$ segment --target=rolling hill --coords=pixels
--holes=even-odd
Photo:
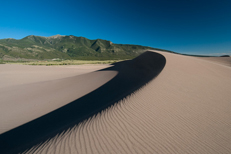
[[[30,35],[22,39],[18,40],[10,38],[8,39],[0,39],[0,59],[12,61],[17,60],[31,60],[35,59],[38,60],[55,59],[53,58],[60,59],[74,59],[89,60],[124,59],[130,59],[135,57],[142,53],[145,50],[150,49],[154,49],[154,48],[137,45],[115,44],[110,41],[100,39],[92,40],[88,39],[84,37],[77,37],[72,35],[68,36],[57,35],[48,37]]]

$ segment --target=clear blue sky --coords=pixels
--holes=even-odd
[[[138,1],[134,0],[51,0],[32,0],[28,1],[22,0],[9,0],[5,1],[1,1],[0,18],[0,39],[5,38],[11,38],[20,39],[28,35],[50,36],[55,34],[82,36],[91,39],[95,39],[99,38],[103,39],[110,40],[114,43],[131,44],[136,44],[171,50],[177,52],[184,53],[207,54],[231,54],[231,0],[142,0]]]

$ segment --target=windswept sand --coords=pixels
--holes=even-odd
[[[162,52],[154,51],[163,55],[166,59],[166,64],[161,73],[156,77],[138,90],[135,91],[130,95],[103,111],[79,124],[74,126],[66,131],[58,134],[54,137],[30,149],[24,153],[73,153],[88,154],[131,153],[145,153],[184,154],[188,153],[209,154],[215,154],[219,153],[226,154],[231,154],[231,67],[201,58],[185,56]],[[137,70],[144,69],[139,65],[133,65],[132,69]],[[116,73],[111,71],[106,79],[110,80]],[[127,78],[124,83],[129,82]],[[0,143],[3,137],[0,136]],[[135,62],[143,62],[139,60]],[[91,75],[96,77],[96,74]]]

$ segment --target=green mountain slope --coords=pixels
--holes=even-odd
[[[62,59],[78,59],[89,60],[122,59],[128,59],[133,58],[137,56],[143,52],[148,49],[154,49],[150,47],[146,47],[138,45],[132,45],[114,44],[110,41],[100,39],[92,40],[82,37],[78,37],[70,35],[71,36],[65,36],[57,35],[49,37],[44,37],[31,35],[19,40],[13,39],[4,39],[0,40],[0,59],[6,60],[7,59],[38,59],[40,60],[57,58]]]

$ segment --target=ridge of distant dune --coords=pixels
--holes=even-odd
[[[202,59],[210,61],[216,63],[223,65],[225,65],[231,67],[231,57],[202,57],[204,58],[200,58]]]
[[[62,107],[43,116],[25,124],[0,135],[0,141],[1,145],[0,150],[1,153],[15,153],[22,152],[27,149],[37,144],[47,142],[46,140],[55,137],[57,135],[59,136],[65,132],[67,132],[74,127],[80,122],[107,108],[108,107],[133,93],[144,85],[150,81],[160,73],[164,67],[166,62],[165,58],[160,54],[152,52],[145,52],[136,58],[132,60],[117,63],[113,66],[93,73],[98,73],[112,71],[117,71],[118,73],[115,77],[97,89],[74,101]],[[87,78],[86,83],[87,85]]]

